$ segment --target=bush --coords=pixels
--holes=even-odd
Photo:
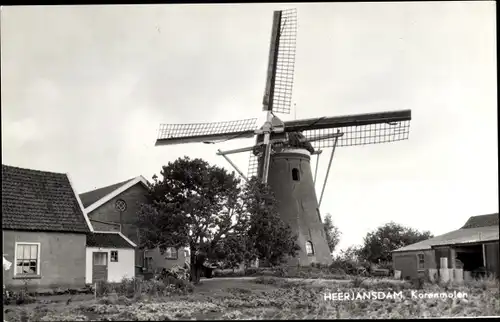
[[[113,294],[117,296],[123,296],[129,298],[142,295],[163,296],[168,296],[174,294],[184,294],[192,292],[194,288],[192,284],[188,281],[178,279],[172,276],[167,276],[159,280],[154,279],[145,281],[133,278],[125,278],[119,283],[113,283],[103,282],[97,283],[97,290],[96,292],[98,296],[104,296],[108,297]]]

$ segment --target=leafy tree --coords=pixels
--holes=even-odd
[[[356,246],[352,245],[354,246],[349,246],[348,248],[341,250],[339,256],[338,254],[337,259],[341,260],[352,261],[354,262],[359,261],[361,252],[361,246]]]
[[[253,260],[256,256],[269,255],[261,252],[257,254],[256,250],[262,248],[262,241],[258,240],[252,234],[258,218],[270,211],[256,207],[260,200],[267,200],[271,198],[267,192],[259,193],[264,187],[258,185],[255,180],[243,185],[234,173],[228,173],[225,169],[211,165],[200,159],[190,159],[184,156],[162,168],[160,181],[155,174],[147,195],[147,202],[141,206],[138,216],[138,223],[140,230],[141,247],[149,249],[159,247],[162,253],[168,247],[182,247],[189,245],[191,257],[191,276],[194,283],[199,281],[201,267],[193,264],[205,261],[205,257],[209,260],[223,259],[232,266],[238,262]],[[284,235],[279,222],[266,231],[280,242],[286,243],[292,237]],[[268,220],[273,220],[273,216],[267,216]],[[279,246],[277,252],[284,251]]]
[[[420,232],[411,228],[406,227],[392,222],[391,222],[380,227],[376,230],[367,234],[360,252],[361,257],[366,260],[373,263],[392,261],[392,255],[390,251],[434,237],[429,231]]]
[[[328,213],[325,218],[324,223],[324,227],[326,239],[328,245],[331,253],[332,252],[333,252],[338,244],[340,240],[341,231],[333,224],[332,216]]]
[[[249,222],[248,239],[257,257],[261,260],[267,261],[270,265],[278,265],[284,262],[288,256],[295,257],[300,247],[297,243],[297,236],[293,235],[291,229],[281,218],[278,211],[278,205],[273,193],[268,185],[264,185],[257,178],[252,178],[246,187],[245,192],[247,209],[252,215]]]

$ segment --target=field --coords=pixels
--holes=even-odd
[[[94,299],[93,294],[37,298],[37,303],[4,306],[4,320],[9,322],[20,321],[100,321],[141,320],[160,321],[174,319],[323,319],[350,318],[398,318],[499,316],[500,306],[498,282],[490,279],[471,282],[464,285],[416,285],[408,282],[374,279],[356,279],[351,281],[333,280],[306,280],[269,277],[253,278],[218,278],[206,280],[186,294],[173,294],[168,296],[154,295],[144,295],[131,298],[114,294]],[[359,292],[402,292],[404,298],[389,299],[325,300],[325,294],[348,292],[355,295]],[[412,298],[411,291],[422,293],[439,292],[465,292],[468,298]]]

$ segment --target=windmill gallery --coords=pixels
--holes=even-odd
[[[248,147],[225,151],[218,150],[217,154],[223,156],[246,181],[251,176],[256,176],[271,187],[278,201],[280,215],[298,237],[298,241],[301,248],[297,257],[289,259],[289,264],[307,265],[314,262],[326,264],[331,263],[331,256],[324,234],[319,208],[323,195],[323,191],[318,202],[315,189],[317,171],[313,174],[310,163],[311,157],[316,154],[318,161],[323,148],[332,148],[328,168],[323,186],[324,191],[335,148],[343,146],[353,146],[391,142],[408,139],[411,110],[404,110],[331,117],[321,117],[288,121],[282,121],[275,114],[290,114],[294,70],[297,27],[297,14],[295,9],[274,12],[266,83],[262,109],[267,119],[261,127],[256,126],[256,118],[232,121],[208,123],[174,124],[161,124],[155,146],[194,143],[211,143],[230,140],[255,137],[255,145]],[[229,159],[228,154],[250,152],[249,170],[247,176]]]

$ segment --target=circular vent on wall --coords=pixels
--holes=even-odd
[[[121,199],[118,199],[115,203],[115,209],[120,212],[124,212],[127,208],[127,205],[125,201]]]

